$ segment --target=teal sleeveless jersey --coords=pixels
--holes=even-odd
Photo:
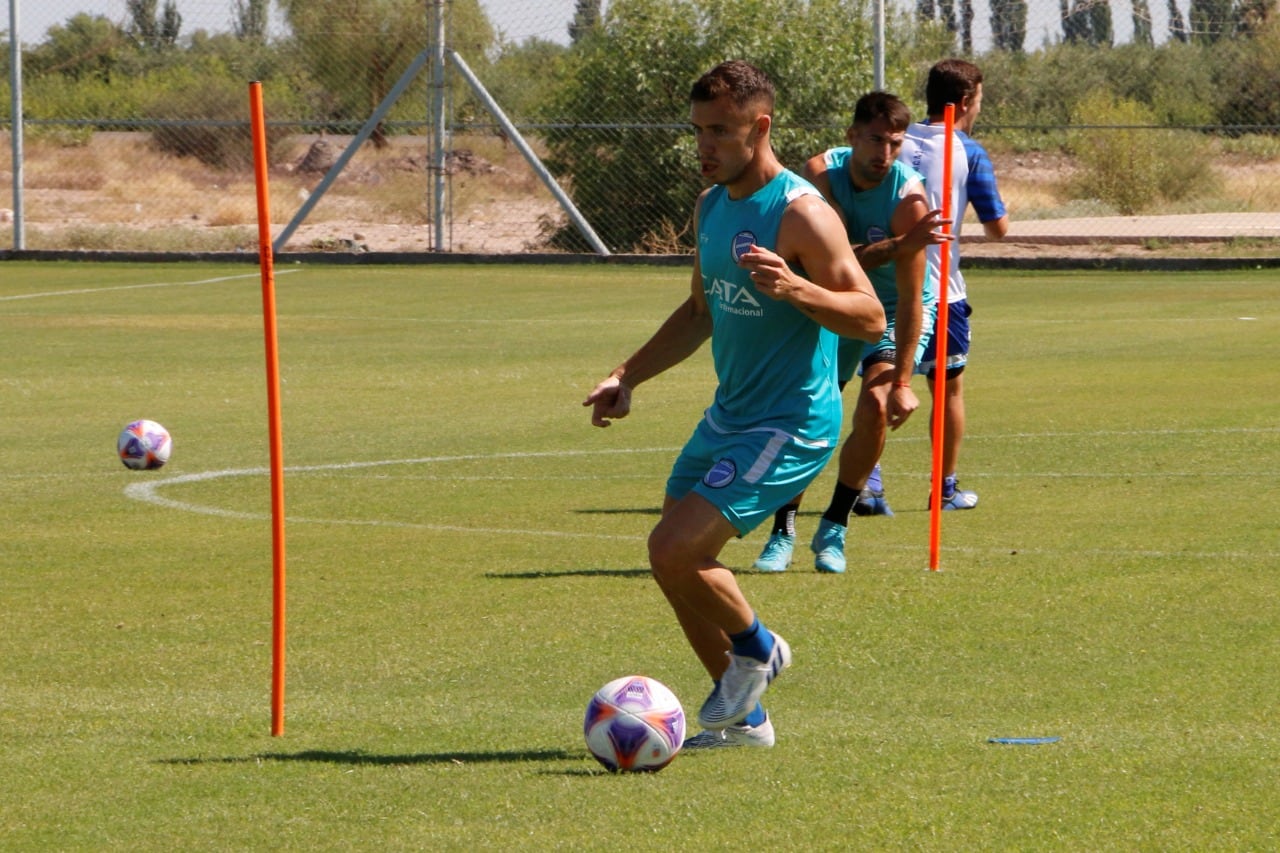
[[[793,172],[783,171],[750,197],[732,200],[723,186],[713,186],[702,200],[698,224],[698,257],[703,287],[713,325],[711,344],[718,385],[713,405],[705,413],[711,426],[724,433],[756,429],[774,429],[802,442],[834,446],[839,438],[842,413],[836,374],[837,336],[788,303],[772,299],[758,290],[737,260],[753,244],[775,251],[781,217],[791,201],[804,195],[819,195],[812,185]]]
[[[923,189],[924,179],[917,171],[901,161],[895,161],[888,175],[876,187],[866,190],[855,189],[847,165],[851,154],[849,146],[826,150],[824,157],[826,172],[833,196],[845,219],[847,236],[854,245],[870,244],[894,236],[890,226],[894,211],[912,183],[918,181]],[[895,317],[898,297],[895,264],[891,262],[866,271],[889,318]],[[926,272],[923,289],[923,301],[927,306],[936,300],[936,276],[930,267]]]

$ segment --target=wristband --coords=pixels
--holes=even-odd
[[[893,381],[893,387],[898,388],[908,388],[912,387],[910,382]]]

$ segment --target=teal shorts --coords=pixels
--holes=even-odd
[[[834,452],[835,443],[808,443],[779,430],[765,428],[735,433],[717,432],[705,417],[698,425],[674,464],[666,489],[668,495],[677,500],[694,491],[714,505],[742,536],[773,517],[774,513],[804,491],[823,469]]]
[[[896,344],[894,319],[890,317],[886,330],[879,341],[873,344],[841,337],[839,342],[838,355],[838,376],[842,386],[850,381],[855,374],[860,375],[864,366],[880,362],[893,363],[896,359]],[[915,352],[914,363],[918,368],[930,347],[935,329],[937,302],[930,306],[926,306],[922,319],[922,329]]]

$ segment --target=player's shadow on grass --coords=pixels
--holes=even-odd
[[[548,579],[570,577],[623,577],[652,578],[651,569],[646,568],[624,569],[583,568],[581,569],[549,570],[537,570],[518,572],[486,572],[483,577],[502,580],[517,580]]]
[[[624,507],[613,508],[583,509],[572,510],[574,513],[588,515],[598,514],[609,515],[645,515],[660,516],[662,511],[660,507],[651,507],[623,508]]]
[[[393,766],[443,764],[495,763],[499,764],[538,761],[560,761],[583,758],[583,752],[558,749],[536,750],[422,753],[396,754],[381,754],[355,750],[334,751],[330,750],[307,750],[291,753],[278,752],[260,753],[242,757],[161,759],[156,763],[178,765],[231,764],[269,762],[307,762],[346,765]]]

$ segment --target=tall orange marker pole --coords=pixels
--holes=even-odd
[[[259,231],[259,252],[261,273],[266,357],[271,490],[273,581],[272,736],[282,736],[284,728],[285,645],[285,568],[284,479],[277,327],[268,181],[266,134],[261,82],[250,83],[250,99]]]
[[[949,306],[948,294],[951,240],[946,240],[940,244],[940,271],[938,315],[935,331],[935,384],[933,396],[931,492],[930,509],[930,538],[929,571],[940,570],[941,510],[943,480],[946,473],[943,469],[943,442],[945,430],[946,382]],[[944,136],[942,214],[945,219],[952,219],[952,192],[954,119],[954,104],[947,104],[944,113]],[[943,234],[950,234],[953,228],[948,224],[943,226]]]

